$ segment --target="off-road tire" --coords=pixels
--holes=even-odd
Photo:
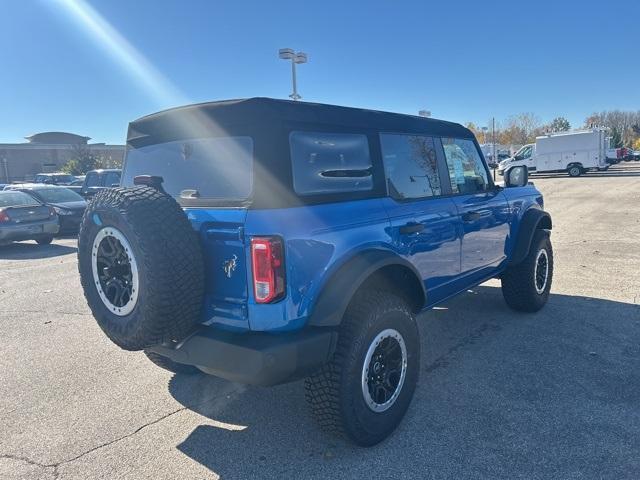
[[[53,235],[44,235],[46,236],[41,236],[35,239],[36,242],[40,245],[46,245],[51,244],[54,238]]]
[[[536,230],[527,257],[521,262],[508,268],[501,276],[502,291],[504,299],[508,306],[517,311],[528,312],[535,312],[541,309],[546,303],[548,299],[553,276],[553,254],[549,231],[545,230]],[[536,264],[539,253],[542,249],[546,250],[548,266],[548,274],[545,286],[539,293],[536,286]]]
[[[203,256],[198,237],[183,211],[173,198],[151,187],[138,186],[130,188],[124,187],[105,189],[95,195],[86,210],[81,225],[78,243],[78,266],[85,297],[98,324],[109,338],[120,347],[127,350],[140,350],[159,344],[184,338],[199,321],[204,297],[204,275]],[[124,316],[119,316],[110,311],[100,297],[92,271],[92,251],[94,239],[104,227],[113,227],[121,232],[129,243],[137,265],[139,281],[136,303],[132,311]]]
[[[579,165],[572,165],[567,168],[567,172],[570,177],[578,177],[584,173],[584,172],[583,168]]]
[[[335,353],[330,362],[305,380],[306,397],[314,417],[324,431],[345,436],[358,445],[369,446],[377,444],[393,432],[404,416],[413,396],[419,373],[420,341],[415,318],[407,301],[387,292],[378,290],[369,290],[357,294],[344,316]],[[405,380],[394,403],[385,412],[373,412],[365,402],[362,384],[362,371],[367,351],[378,333],[390,328],[400,332],[405,342],[407,353],[407,366]]]
[[[179,363],[172,360],[167,357],[158,354],[154,352],[146,351],[145,349],[144,353],[151,362],[163,369],[174,373],[188,375],[200,374],[204,373],[194,366]]]

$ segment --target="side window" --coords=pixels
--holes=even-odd
[[[393,198],[400,199],[414,199],[441,195],[441,187],[437,169],[437,158],[433,138],[428,136],[395,134],[380,134],[383,159],[390,193]]]
[[[373,190],[372,166],[367,136],[362,134],[351,134],[293,131],[290,135],[290,146],[292,165],[294,190],[301,195],[325,194]]]
[[[95,173],[91,173],[86,176],[85,182],[86,186],[87,187],[92,187],[99,186],[99,178],[97,174]]]
[[[472,194],[485,191],[489,188],[489,183],[487,171],[484,165],[473,141],[466,139],[442,138],[442,142],[443,146],[453,193],[456,194]]]
[[[106,187],[110,187],[115,184],[119,184],[120,182],[120,173],[116,172],[108,172],[105,176],[104,186]]]
[[[524,148],[523,147],[522,152],[517,156],[524,160],[530,158],[532,153],[532,147],[530,146],[528,146]]]

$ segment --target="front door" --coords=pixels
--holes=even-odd
[[[462,223],[463,229],[461,256],[461,274],[476,274],[480,277],[488,275],[506,258],[506,245],[510,230],[509,219],[510,210],[506,197],[499,187],[494,186],[490,180],[488,172],[475,144],[471,139],[442,138],[442,144],[449,173],[452,196]]]
[[[391,223],[391,234],[400,254],[413,264],[420,274],[427,290],[428,304],[432,305],[454,293],[450,283],[460,275],[461,221],[454,200],[443,195],[442,182],[447,181],[446,172],[439,171],[434,139],[430,136],[402,134],[381,134],[382,152],[390,196],[383,201]]]

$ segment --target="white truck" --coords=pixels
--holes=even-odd
[[[536,143],[525,145],[512,157],[500,162],[498,169],[498,174],[503,175],[504,171],[514,166],[525,165],[529,172],[537,173],[544,172],[566,172],[573,177],[577,177],[590,170],[606,170],[610,165],[607,161],[606,153],[609,146],[609,138],[605,129],[591,129],[578,131],[554,133],[536,137]]]

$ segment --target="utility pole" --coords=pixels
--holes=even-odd
[[[493,161],[495,165],[497,162],[496,151],[496,147],[495,126],[495,117],[493,117],[492,120],[492,141],[493,157]],[[493,171],[493,179],[495,183],[496,177],[496,168],[494,168]]]
[[[6,157],[4,157],[3,156],[2,161],[4,167],[4,171],[5,181],[8,183],[10,183],[8,168],[8,161]]]

